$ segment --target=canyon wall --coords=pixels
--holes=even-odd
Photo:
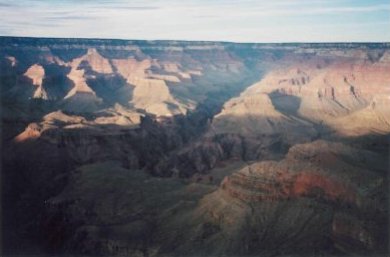
[[[279,256],[386,255],[388,243],[388,189],[390,114],[390,45],[386,43],[292,44],[240,44],[220,42],[144,41],[83,39],[45,39],[0,37],[1,138],[3,226],[5,254],[64,254],[152,256]]]

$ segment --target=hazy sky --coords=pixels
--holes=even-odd
[[[252,0],[126,0],[0,0],[0,35],[9,36],[118,38],[127,39],[170,39],[248,42],[309,42],[364,41],[383,41],[390,42],[390,0]]]

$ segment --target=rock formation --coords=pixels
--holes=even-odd
[[[29,68],[25,73],[24,75],[32,80],[32,84],[37,87],[37,88],[34,93],[33,98],[41,98],[46,100],[49,98],[48,97],[47,93],[43,87],[43,81],[45,74],[44,68],[39,65],[35,64]],[[12,61],[12,66],[14,66],[16,61]]]
[[[386,43],[282,44],[240,44],[216,42],[146,41],[85,39],[51,39],[2,37],[0,43],[1,133],[3,243],[6,256],[31,254],[44,255],[71,254],[127,256],[330,256],[388,255],[388,171],[390,120],[390,74],[390,45]]]
[[[260,131],[255,122],[263,123],[260,127],[266,132],[277,133],[292,121],[299,124],[310,122],[320,123],[330,127],[337,132],[347,135],[360,135],[366,133],[374,132],[371,124],[375,123],[376,132],[384,134],[390,131],[387,111],[389,88],[382,86],[390,83],[390,76],[384,71],[389,69],[389,62],[380,60],[372,63],[367,55],[344,58],[335,58],[330,50],[329,59],[323,60],[316,57],[300,62],[287,65],[270,72],[259,82],[249,87],[239,97],[228,102],[215,120],[216,133],[225,133],[225,129],[233,127],[230,132],[242,133],[236,129],[252,130],[251,135],[256,131]],[[233,124],[239,121],[240,117],[252,117],[252,123],[245,119],[240,127]],[[286,120],[286,115],[291,121],[279,123],[282,116]],[[247,107],[256,103],[263,108]],[[277,120],[270,123],[273,119]]]
[[[220,189],[202,199],[195,214],[199,215],[195,220],[210,223],[219,228],[210,238],[206,238],[205,245],[210,240],[215,243],[222,244],[219,240],[227,240],[236,241],[241,237],[245,238],[247,232],[240,230],[242,226],[255,227],[259,230],[244,244],[246,252],[256,253],[277,252],[289,247],[293,244],[298,248],[307,246],[307,242],[311,242],[311,247],[329,247],[328,237],[332,238],[334,247],[342,251],[359,253],[365,249],[380,249],[384,242],[379,228],[386,217],[387,207],[384,198],[372,192],[382,191],[386,183],[381,176],[386,173],[387,168],[385,158],[370,151],[355,149],[339,143],[332,143],[321,141],[315,142],[292,147],[284,160],[280,162],[270,161],[261,162],[252,164],[225,178],[221,184]],[[374,164],[378,172],[371,171]],[[383,163],[373,163],[378,160]],[[305,242],[303,246],[301,239]]]

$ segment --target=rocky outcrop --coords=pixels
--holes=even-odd
[[[270,96],[266,94],[261,93],[252,95],[247,94],[231,100],[225,104],[221,112],[213,118],[212,129],[212,134],[238,134],[244,136],[250,136],[279,134],[288,135],[291,140],[304,140],[315,136],[316,132],[311,124],[302,120],[295,119],[281,113],[273,106]],[[298,133],[305,130],[305,134]]]
[[[22,142],[27,140],[39,138],[41,134],[41,128],[38,124],[34,123],[32,123],[27,126],[27,127],[22,133],[15,137],[15,142]]]
[[[294,146],[282,162],[269,161],[252,164],[225,178],[217,191],[212,185],[200,184],[184,184],[176,178],[159,179],[151,177],[140,171],[131,171],[124,169],[117,163],[99,163],[83,166],[73,173],[71,180],[62,192],[48,201],[48,217],[47,226],[53,223],[59,211],[69,219],[63,221],[62,225],[72,230],[61,247],[78,249],[87,253],[122,254],[144,254],[153,252],[156,256],[172,253],[179,256],[191,253],[204,254],[246,255],[251,256],[260,255],[307,254],[331,254],[340,251],[359,254],[366,253],[380,253],[383,236],[378,228],[383,220],[385,214],[379,202],[385,192],[381,191],[374,196],[365,189],[371,187],[374,192],[382,188],[378,171],[385,172],[386,166],[378,163],[374,166],[377,171],[372,171],[371,161],[383,159],[376,154],[366,150],[354,149],[343,144],[318,141],[313,143]],[[379,201],[377,207],[368,209],[359,204],[364,197],[363,202]],[[328,153],[335,154],[334,161],[330,163]],[[366,161],[365,167],[359,159],[363,156]],[[353,169],[356,173],[344,170]],[[99,203],[95,202],[99,194]],[[125,234],[127,240],[122,239]]]
[[[385,70],[389,68],[389,63],[378,61],[371,62],[367,54],[358,54],[361,50],[351,50],[351,56],[345,57],[333,56],[332,50],[326,58],[316,56],[309,58],[303,62],[298,61],[290,63],[289,58],[285,67],[280,67],[270,72],[259,82],[249,87],[237,98],[233,99],[226,103],[221,113],[217,116],[213,123],[216,129],[216,133],[225,133],[228,128],[229,132],[254,134],[261,129],[272,133],[276,133],[285,130],[295,131],[289,128],[292,123],[301,126],[307,125],[305,130],[310,130],[312,123],[325,125],[337,132],[346,135],[359,135],[371,133],[386,133],[390,131],[386,108],[389,94],[387,86],[390,82],[390,77]],[[240,116],[245,118],[240,121]],[[375,132],[373,127],[378,128]],[[257,107],[252,105],[258,103]],[[256,123],[260,124],[256,128]]]
[[[134,79],[139,78],[144,78],[146,75],[146,70],[150,69],[151,65],[151,61],[150,59],[146,59],[141,61],[137,61],[137,60],[133,58],[128,58],[130,59],[113,59],[112,61],[119,74],[125,78],[129,84],[133,84]]]
[[[123,45],[110,44],[106,46],[101,42],[89,44],[77,43],[69,45],[60,41],[36,48],[32,54],[30,46],[19,50],[25,55],[12,56],[14,61],[7,61],[10,69],[18,72],[14,75],[16,80],[29,85],[29,81],[20,80],[19,69],[29,70],[28,74],[34,77],[31,83],[35,86],[33,93],[23,92],[28,98],[50,99],[57,108],[79,113],[96,111],[111,107],[117,103],[158,116],[171,116],[185,113],[189,110],[193,110],[206,98],[208,93],[216,90],[210,83],[215,85],[222,84],[233,85],[237,88],[242,87],[238,82],[247,80],[250,73],[240,74],[241,71],[249,71],[248,67],[244,67],[241,59],[225,52],[228,50],[218,46],[215,53],[210,51],[215,46],[195,47],[184,45],[159,47],[149,42],[135,42]],[[23,85],[10,81],[8,94],[17,95],[22,102],[27,100],[21,98]],[[32,70],[39,66],[48,74],[43,74],[40,79],[34,75]],[[13,48],[7,46],[4,50],[4,58],[9,57],[8,51],[13,52]],[[44,85],[38,86],[42,81],[45,75]],[[226,77],[232,82],[225,83]]]
[[[24,75],[32,80],[32,84],[37,87],[34,93],[33,98],[45,99],[46,100],[48,99],[48,95],[46,91],[43,87],[43,80],[45,76],[45,72],[43,67],[37,64],[35,64],[29,68],[25,73]],[[16,63],[17,62],[12,62],[13,67]]]
[[[136,79],[132,82],[135,86],[133,93],[133,97],[131,103],[135,108],[144,109],[146,112],[158,115],[159,116],[172,116],[172,115],[185,113],[185,109],[171,96],[169,89],[164,80],[148,79],[142,79]]]
[[[29,68],[25,73],[24,75],[32,80],[33,85],[37,86],[38,87],[42,85],[43,79],[45,75],[45,72],[42,66],[35,64]]]
[[[197,201],[200,196],[211,191],[213,187],[207,187],[195,185],[186,185],[175,179],[160,179],[149,176],[142,171],[128,170],[121,167],[120,163],[112,162],[102,162],[83,166],[74,171],[68,184],[58,195],[51,198],[46,202],[47,208],[47,218],[43,225],[47,237],[51,240],[52,246],[58,249],[75,250],[88,254],[92,254],[145,256],[158,253],[166,238],[165,234],[170,233],[163,225],[167,214],[174,212],[183,214],[190,210],[181,210],[181,205],[186,205],[188,209],[193,209],[193,201]],[[59,244],[54,244],[57,236],[65,228],[69,231]],[[57,222],[57,216],[67,217],[68,218]]]
[[[379,229],[386,216],[386,210],[381,207],[385,204],[383,196],[387,193],[384,189],[385,182],[382,175],[386,172],[385,158],[365,150],[354,149],[342,144],[317,141],[312,143],[294,146],[282,162],[268,161],[252,164],[229,176],[224,179],[218,191],[203,198],[198,210],[200,215],[213,224],[218,224],[224,231],[218,233],[228,233],[229,219],[237,220],[254,219],[253,215],[260,215],[262,222],[258,229],[264,232],[262,240],[267,241],[269,237],[279,242],[280,247],[286,233],[294,233],[288,225],[282,222],[286,219],[295,218],[295,211],[289,208],[289,204],[298,205],[303,204],[301,217],[296,219],[297,225],[294,229],[303,237],[310,237],[310,229],[306,230],[298,225],[311,215],[315,215],[304,222],[310,223],[312,218],[317,220],[321,225],[315,233],[317,237],[322,234],[322,243],[327,244],[325,238],[331,235],[334,247],[345,252],[362,253],[366,251],[384,251],[382,247],[384,234]],[[265,251],[273,246],[260,244],[258,247]],[[267,232],[270,225],[280,223],[285,227],[278,226]],[[371,161],[375,160],[383,160],[374,167]],[[362,206],[362,202],[368,203],[372,207]],[[330,212],[326,215],[321,215],[316,212],[321,210],[323,214]],[[381,169],[380,174],[372,169]],[[278,212],[269,211],[278,209]],[[375,191],[376,195],[369,193]],[[228,207],[228,203],[234,206]],[[267,215],[277,215],[272,217]]]
[[[98,72],[96,73],[108,74],[113,72],[110,62],[105,58],[100,55],[96,49],[92,48],[89,48],[87,54],[83,59],[83,61],[85,61],[89,64],[93,71]]]
[[[105,255],[164,256],[326,256],[342,252],[349,254],[381,254],[386,252],[388,212],[387,202],[388,140],[383,135],[389,133],[388,92],[389,44],[241,44],[210,42],[146,41],[4,38],[0,40],[0,73],[2,129],[2,204],[4,212],[4,244],[10,253],[27,245],[26,241],[54,253]]]

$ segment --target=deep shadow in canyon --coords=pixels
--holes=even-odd
[[[390,78],[385,71],[390,67],[388,44],[242,44],[211,42],[149,41],[1,38],[1,137],[2,255],[7,256],[21,255],[54,256],[58,255],[113,256],[360,256],[387,256],[389,244],[389,142],[390,134],[386,85]]]

